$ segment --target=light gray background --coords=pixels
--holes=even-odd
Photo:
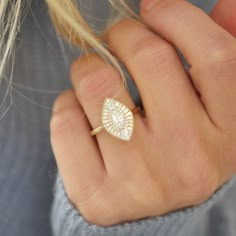
[[[50,147],[48,126],[51,106],[58,92],[70,87],[68,70],[72,60],[79,55],[79,51],[65,47],[65,58],[62,57],[61,48],[49,19],[44,1],[35,0],[23,23],[21,31],[17,39],[17,44],[12,87],[6,99],[2,101],[9,82],[2,82],[0,94],[2,103],[0,110],[1,119],[0,126],[0,236],[51,236],[49,216],[52,199],[52,188],[57,170],[55,164],[52,152]],[[205,217],[200,220],[198,229],[189,226],[189,235],[196,231],[198,235],[231,236],[235,235],[236,215],[236,208],[234,202],[236,195],[235,186],[231,192],[227,192]],[[91,22],[96,27],[101,27],[102,18],[108,13],[103,0],[86,1],[86,5],[96,7],[89,11],[86,16],[101,18],[97,23]],[[198,5],[207,11],[211,9],[215,1],[193,1],[193,3]],[[138,101],[136,90],[131,86],[131,92]],[[5,109],[9,110],[4,116]]]

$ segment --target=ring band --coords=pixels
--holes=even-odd
[[[106,98],[104,101],[101,114],[102,125],[101,125],[94,129],[90,132],[92,136],[96,135],[104,129],[105,130],[113,136],[117,138],[125,141],[129,141],[131,139],[134,129],[134,114],[139,112],[142,109],[139,107],[135,107],[131,110],[125,106],[125,105],[118,101],[114,99],[110,98]]]

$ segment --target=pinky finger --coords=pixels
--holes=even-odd
[[[88,200],[90,196],[103,185],[106,172],[100,152],[95,139],[92,138],[90,134],[90,126],[86,117],[73,91],[74,90],[68,90],[59,96],[56,100],[54,106],[50,124],[51,140],[52,148],[55,156],[59,171],[64,183],[67,194],[71,201],[78,207],[78,204]]]

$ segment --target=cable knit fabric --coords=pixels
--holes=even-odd
[[[0,197],[0,236],[131,236],[235,236],[236,228],[236,185],[234,177],[215,192],[206,202],[198,206],[187,208],[161,216],[117,225],[110,227],[100,227],[89,224],[73,206],[68,199],[56,167],[50,144],[49,123],[51,112],[51,107],[56,96],[62,91],[70,87],[69,76],[69,67],[72,61],[80,55],[80,51],[67,45],[62,41],[58,40],[48,15],[46,6],[43,0],[37,0],[31,2],[31,8],[24,17],[21,30],[16,40],[15,57],[14,64],[10,63],[5,78],[1,83],[0,92]],[[99,0],[99,6],[96,0],[82,1],[90,6],[91,10],[89,20],[107,16],[106,0]],[[217,0],[191,0],[192,3],[209,12]],[[131,94],[135,101],[139,104],[139,97],[132,80],[128,80]],[[98,21],[93,24],[98,29],[103,21]],[[139,1],[133,1],[138,5]],[[14,70],[10,71],[13,65]]]

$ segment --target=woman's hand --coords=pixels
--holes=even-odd
[[[183,0],[160,0],[148,11],[142,3],[141,13],[143,18],[161,37],[133,20],[124,20],[111,29],[108,35],[108,41],[114,52],[127,67],[139,89],[145,110],[145,117],[135,114],[135,128],[131,142],[125,142],[114,138],[104,131],[91,138],[90,131],[101,124],[100,115],[104,98],[114,96],[120,88],[122,82],[115,70],[96,56],[92,55],[87,58],[81,58],[73,63],[71,70],[71,77],[74,88],[60,95],[55,103],[51,123],[51,141],[60,172],[69,198],[89,222],[101,225],[110,225],[125,221],[163,214],[181,208],[199,204],[207,200],[217,188],[234,175],[236,170],[236,42],[233,37],[199,9]],[[131,108],[135,105],[124,86],[117,99]],[[190,80],[176,52],[174,45],[181,51],[191,66],[189,70]]]

